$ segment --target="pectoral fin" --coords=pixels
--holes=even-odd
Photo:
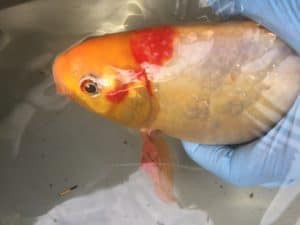
[[[176,198],[174,192],[174,175],[173,162],[170,150],[167,144],[159,134],[154,132],[150,134],[142,132],[143,142],[144,140],[143,150],[141,160],[141,166],[144,171],[149,175],[153,183],[156,192],[161,199],[166,202],[175,202]]]

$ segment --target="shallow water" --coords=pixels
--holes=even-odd
[[[147,176],[138,170],[138,166],[141,143],[139,137],[136,133],[90,113],[56,94],[51,75],[51,63],[56,54],[89,34],[113,32],[141,27],[148,25],[167,23],[180,23],[195,21],[220,20],[213,16],[208,8],[201,9],[198,1],[180,0],[176,1],[144,0],[119,1],[103,0],[38,0],[12,6],[13,2],[9,1],[9,7],[0,6],[0,63],[1,82],[0,109],[0,225],[84,224],[91,225],[101,224],[105,225],[118,224],[173,224],[217,224],[224,225],[240,224],[247,225],[260,223],[263,217],[277,217],[281,212],[272,211],[277,203],[270,204],[278,192],[259,188],[247,189],[233,188],[194,164],[184,153],[180,144],[177,140],[170,139],[176,159],[176,190],[180,198],[181,207],[164,204],[155,196]],[[298,218],[299,201],[295,200],[274,224],[295,224]],[[78,185],[77,189],[62,197],[58,195],[66,188]]]

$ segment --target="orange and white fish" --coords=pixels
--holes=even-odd
[[[172,201],[176,200],[173,191],[173,175],[171,161],[171,156],[165,143],[154,131],[160,131],[172,137],[205,144],[234,144],[249,141],[264,134],[285,114],[299,93],[300,81],[300,57],[275,35],[255,23],[246,21],[215,24],[180,26],[163,26],[88,38],[59,55],[56,59],[53,68],[53,75],[59,92],[66,95],[95,112],[129,127],[140,129],[145,142],[142,157],[142,166],[150,175],[154,181],[157,193],[165,200]]]

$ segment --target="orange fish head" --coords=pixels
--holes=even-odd
[[[57,57],[53,65],[53,76],[58,92],[69,97],[92,111],[130,127],[141,128],[149,118],[152,110],[151,95],[149,91],[149,82],[133,56],[130,44],[130,33],[123,33],[97,37],[89,38],[74,46]]]

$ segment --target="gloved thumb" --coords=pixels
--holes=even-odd
[[[207,145],[203,145],[190,142],[183,141],[182,143],[185,150],[189,157],[199,165],[203,167],[205,169],[211,172],[217,176],[222,178],[226,180],[230,177],[230,172],[231,162],[234,152],[235,151],[228,146]]]

